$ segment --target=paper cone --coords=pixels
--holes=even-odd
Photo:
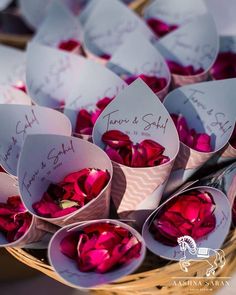
[[[204,186],[195,186],[190,189],[185,190],[178,194],[176,194],[160,206],[149,216],[144,225],[142,231],[142,235],[144,239],[148,249],[153,252],[153,253],[166,259],[178,261],[182,258],[184,253],[180,251],[179,245],[175,247],[165,245],[154,239],[153,235],[150,233],[149,228],[159,210],[166,204],[171,200],[184,192],[190,191],[194,189],[198,190],[202,192],[209,192],[212,196],[216,205],[214,213],[216,217],[216,225],[214,230],[207,235],[195,242],[198,248],[202,247],[206,248],[215,249],[220,249],[228,233],[230,227],[231,221],[231,208],[226,196],[219,190],[210,187]],[[187,259],[191,259],[192,257],[187,250],[185,253]],[[197,254],[193,259],[203,259],[203,257],[197,257]],[[208,255],[212,255],[211,250]]]
[[[111,71],[108,69],[90,60],[86,59],[82,57],[78,57],[80,74],[77,74],[76,85],[71,89],[66,101],[64,112],[70,120],[72,124],[72,129],[76,136],[81,136],[86,139],[86,136],[76,133],[76,123],[78,114],[81,109],[85,109],[88,111],[94,111],[96,108],[96,103],[105,97],[112,98],[116,97],[120,91],[124,89],[127,85],[124,81]],[[94,84],[91,88],[91,81]]]
[[[31,98],[22,91],[14,87],[6,85],[0,85],[0,104],[12,104],[27,105],[31,105]]]
[[[38,228],[38,222],[37,218],[33,217],[32,216],[32,221],[30,226],[28,230],[22,237],[15,241],[10,243],[6,240],[5,236],[0,232],[0,247],[23,247],[27,245],[28,244],[38,241],[42,238],[45,233],[45,231]],[[0,173],[0,202],[4,203],[7,201],[8,197],[19,195],[18,186],[18,185],[17,181],[8,175],[4,173]]]
[[[162,100],[163,100],[168,91],[170,85],[171,77],[169,69],[163,57],[159,53],[145,37],[141,33],[135,32],[128,35],[124,42],[115,52],[112,56],[107,65],[107,67],[113,70],[119,75],[128,72],[127,76],[137,76],[143,74],[149,76],[154,76],[158,78],[165,78],[167,83],[165,87],[156,93],[157,96]]]
[[[82,39],[82,30],[78,20],[63,3],[57,2],[52,2],[49,7],[45,18],[43,22],[40,26],[37,32],[32,41],[45,45],[58,48],[59,44],[63,41],[67,41],[71,39],[81,43]],[[81,46],[79,48],[75,48],[74,52],[80,52]]]
[[[224,168],[213,173],[208,176],[201,179],[193,185],[202,186],[202,185],[214,187],[220,190],[227,196],[231,206],[232,208],[236,194],[236,163],[232,163],[234,164],[229,165]]]
[[[220,0],[207,0],[205,2],[209,12],[213,15],[215,23],[216,23],[217,30],[220,36],[231,36],[235,35],[236,29],[236,23],[235,16],[234,12],[236,8],[236,2],[233,0],[228,0],[226,5]]]
[[[35,29],[39,28],[46,16],[52,2],[51,0],[18,0],[19,4],[20,11],[23,18],[26,22],[31,28]],[[59,2],[65,5],[72,13],[77,14],[83,6],[84,5],[84,1],[78,0],[58,0],[54,2]]]
[[[124,40],[131,32],[137,31],[143,34],[149,39],[154,38],[154,34],[151,31],[147,26],[144,21],[124,4],[117,0],[110,1],[108,0],[100,0],[96,5],[90,4],[92,5],[90,10],[88,10],[88,17],[84,25],[84,47],[85,51],[89,58],[96,58],[97,60],[105,54],[108,55],[112,55],[116,50],[124,41]],[[100,61],[104,63],[104,59]]]
[[[219,50],[219,41],[214,21],[210,14],[206,14],[198,17],[180,28],[155,42],[155,46],[164,57],[167,60],[176,62],[184,66],[192,65],[195,70],[201,68],[205,71],[195,76],[183,76],[172,74],[173,84],[176,87],[199,82],[207,80],[211,66],[214,64]]]
[[[22,51],[5,45],[0,45],[0,62],[1,66],[0,75],[0,84],[3,84],[11,86],[17,86],[19,82],[20,83],[25,83],[25,52]]]
[[[77,288],[89,288],[94,287],[98,285],[105,284],[114,281],[135,271],[141,264],[145,257],[146,251],[145,244],[142,237],[135,229],[131,227],[126,224],[116,220],[103,219],[101,220],[95,220],[87,222],[82,223],[76,223],[72,225],[64,227],[55,234],[51,240],[48,251],[49,260],[56,273],[68,284],[72,287]],[[91,224],[96,224],[99,223],[109,223],[120,226],[130,231],[132,235],[136,237],[140,241],[142,245],[140,252],[140,256],[132,261],[128,264],[103,274],[92,272],[80,272],[77,266],[75,261],[65,256],[60,250],[60,243],[65,236],[72,232],[76,232]]]
[[[36,106],[16,105],[11,105],[5,104],[0,106],[0,115],[2,124],[0,124],[0,139],[1,143],[0,150],[0,164],[7,172],[15,176],[17,175],[17,167],[18,161],[25,138],[29,134],[39,134],[41,133],[50,134],[71,135],[71,125],[69,119],[64,115],[54,110],[48,108]]]
[[[150,89],[141,79],[137,79],[121,93],[110,103],[99,117],[94,127],[93,136],[93,142],[104,149],[104,144],[101,139],[103,134],[108,130],[119,130],[129,135],[131,140],[135,143],[140,142],[145,139],[151,139],[156,141],[165,147],[164,155],[169,156],[170,160],[168,163],[159,166],[143,168],[132,168],[113,162],[114,174],[112,185],[112,197],[116,208],[120,217],[127,218],[136,219],[137,222],[141,222],[152,210],[158,206],[164,188],[179,148],[179,142],[177,133],[172,120],[161,102]]]
[[[144,19],[146,20],[151,19],[155,19],[160,20],[169,25],[176,25],[179,27],[187,23],[196,17],[196,16],[201,15],[207,12],[207,9],[204,1],[202,0],[197,1],[193,0],[155,0],[150,3],[144,10]]]
[[[231,107],[235,104],[235,83],[236,79],[227,79],[229,80],[214,81],[201,83],[182,87],[171,92],[164,101],[164,105],[170,114],[181,114],[186,118],[189,129],[194,128],[199,133],[207,133],[211,138],[211,144],[213,151],[209,153],[196,151],[181,143],[180,150],[174,165],[172,172],[165,190],[165,194],[168,195],[178,188],[181,185],[198,169],[213,156],[227,144],[232,134],[235,120],[235,107]]]
[[[59,109],[63,109],[64,106],[72,90],[77,84],[77,77],[80,70],[81,61],[80,56],[71,53],[32,42],[27,45],[27,61],[26,78],[27,92],[35,103],[39,105]]]
[[[60,226],[70,224],[74,222],[102,218],[107,218],[109,214],[110,196],[111,181],[113,172],[111,162],[107,155],[100,149],[94,145],[86,141],[73,137],[54,135],[40,134],[42,135],[28,135],[25,140],[21,155],[19,160],[18,171],[19,186],[21,197],[27,209],[34,215],[36,214],[32,206],[35,202],[39,201],[47,190],[50,183],[59,183],[64,177],[70,173],[78,171],[84,168],[94,168],[106,170],[110,173],[110,180],[98,196],[80,209],[68,215],[56,218],[46,218],[38,216],[41,219]]]

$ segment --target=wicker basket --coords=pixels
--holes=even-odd
[[[206,269],[206,265],[204,261],[192,262],[188,273],[185,273],[180,270],[179,263],[173,263],[159,258],[148,252],[146,259],[140,269],[136,273],[127,276],[114,283],[100,286],[91,290],[96,294],[109,294],[132,295],[137,294],[141,295],[150,294],[169,294],[178,294],[185,295],[190,294],[190,287],[187,281],[194,281],[194,276],[198,282],[199,278],[203,282],[210,278],[203,278]],[[216,281],[221,280],[221,276],[225,279],[231,275],[236,269],[236,229],[232,229],[227,238],[222,249],[224,250],[226,258],[226,266],[222,269],[217,269],[216,276],[210,279],[212,281]],[[31,255],[23,249],[13,248],[7,248],[7,251],[20,261],[25,264],[33,268],[38,270],[52,278],[65,284],[67,284],[53,271],[52,267],[43,261]],[[180,281],[186,281],[186,286],[176,285],[175,281],[182,278],[187,275],[190,278]],[[203,294],[211,294],[221,286],[217,283]],[[197,292],[191,291],[191,294],[197,294],[199,291],[199,286],[191,286],[191,289],[195,288]]]
[[[197,262],[192,262],[188,273],[185,273],[180,270],[179,263],[174,263],[161,259],[149,252],[143,264],[136,273],[127,276],[114,283],[100,286],[91,290],[91,293],[104,295],[109,294],[132,295],[136,294],[143,295],[157,294],[162,295],[180,294],[182,295],[195,294],[199,293],[199,284],[193,285],[188,284],[192,281],[204,282],[208,280],[209,278],[204,277],[206,267],[205,262],[201,261]],[[41,250],[35,250],[33,254],[23,249],[15,248],[5,248],[8,252],[21,262],[31,267],[62,283],[66,284],[53,270],[51,266],[46,261],[45,252],[43,256]],[[228,235],[222,249],[224,250],[226,258],[226,264],[224,268],[216,271],[215,277],[210,278],[211,282],[218,282],[222,279],[227,279],[236,269],[236,229],[232,229]],[[0,42],[17,47],[23,48],[26,44],[30,37],[31,36],[16,36],[0,34]],[[148,0],[136,0],[129,6],[134,10],[140,13],[145,5],[148,3]],[[209,286],[204,290],[204,294],[212,294],[222,285],[218,283],[213,286]],[[177,283],[181,279],[182,285]],[[182,277],[187,275],[186,279]]]

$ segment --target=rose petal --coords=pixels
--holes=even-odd
[[[174,24],[171,25],[169,24],[164,23],[162,20],[154,18],[149,18],[147,21],[147,23],[149,26],[157,36],[162,37],[169,33],[178,28],[178,26]]]
[[[195,138],[195,140],[194,149],[198,151],[205,152],[210,152],[212,151],[211,144],[211,138],[208,134],[202,133],[204,134],[197,134]]]
[[[99,194],[106,185],[108,183],[110,176],[108,172],[106,171],[91,169],[89,174],[85,181],[84,185],[85,191],[86,193],[89,198],[92,197],[92,198],[98,196]]]
[[[44,193],[42,200],[39,201],[34,203],[32,206],[36,213],[37,214],[40,216],[45,217],[51,217],[57,212],[61,210],[61,209],[53,200],[47,193]]]
[[[70,51],[69,52],[74,50],[76,48],[81,46],[81,43],[78,41],[74,39],[70,39],[65,41],[60,42],[60,44],[58,46],[59,49],[62,49],[66,51]]]
[[[120,164],[124,164],[124,162],[122,158],[118,152],[119,151],[117,151],[114,149],[110,147],[106,147],[105,151],[111,160]]]
[[[106,132],[105,132],[102,137],[102,141],[109,146],[116,149],[119,148],[126,146],[129,146],[131,143],[131,139],[130,141],[129,136],[122,132],[118,130],[111,130]]]
[[[77,210],[79,209],[75,207],[71,207],[69,208],[61,209],[58,211],[51,214],[52,217],[55,218],[61,217],[72,213],[76,211]]]
[[[108,251],[104,249],[100,249],[96,250],[92,250],[81,256],[78,261],[78,266],[80,271],[89,271],[93,270],[106,259],[110,257]]]
[[[64,237],[60,243],[60,249],[62,253],[70,258],[76,258],[77,256],[77,252],[78,234],[76,233],[71,233]]]
[[[229,52],[220,52],[211,70],[211,73],[214,79],[218,80],[221,79],[235,78],[236,76],[236,53],[227,51]]]
[[[203,70],[205,69],[201,68],[197,69],[197,70],[191,65],[186,66],[182,66],[182,65],[174,61],[172,61],[168,60],[167,63],[172,74],[180,75],[185,76],[190,76],[197,75],[205,71]]]
[[[138,144],[132,146],[132,154],[130,166],[133,167],[145,167],[146,165],[146,149]]]
[[[104,98],[98,101],[96,105],[98,109],[99,108],[100,110],[104,110],[112,100],[112,98],[106,97],[104,97]]]
[[[164,152],[165,148],[163,146],[156,142],[152,140],[142,140],[144,141],[140,142],[140,146],[144,148],[146,152],[147,161],[152,160],[150,159],[156,158]]]
[[[78,113],[77,118],[75,130],[76,133],[85,134],[90,135],[93,125],[91,119],[91,115],[87,110],[83,109],[81,109]]]

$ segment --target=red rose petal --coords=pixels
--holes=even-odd
[[[120,164],[124,164],[124,162],[120,154],[114,149],[110,147],[106,147],[105,151],[111,160]]]
[[[169,33],[178,28],[178,26],[174,24],[170,25],[171,24],[166,24],[166,23],[159,19],[153,18],[149,18],[147,21],[147,23],[149,26],[157,36],[162,37]]]
[[[190,76],[197,75],[205,71],[204,70],[203,68],[200,68],[196,70],[194,68],[192,65],[184,66],[174,61],[170,61],[170,59],[167,63],[172,74],[180,75],[185,76]]]
[[[91,114],[86,110],[85,109],[81,109],[78,113],[77,118],[75,130],[76,133],[82,134],[86,134],[88,135],[92,134],[92,128],[93,126],[91,118]]]
[[[81,258],[79,258],[78,264],[79,270],[84,272],[93,270],[106,259],[110,257],[108,251],[104,249],[99,249],[97,250],[92,250],[83,255]]]
[[[78,47],[82,46],[80,45],[82,44],[78,41],[73,39],[71,39],[64,41],[60,42],[60,44],[58,46],[59,49],[63,49],[63,50],[71,52],[72,51]]]
[[[105,132],[102,137],[102,141],[109,146],[116,149],[116,148],[120,148],[125,146],[129,146],[131,143],[131,139],[130,141],[129,136],[122,132],[118,130],[112,130]]]
[[[71,233],[64,237],[60,243],[60,249],[62,253],[70,258],[76,258],[77,256],[77,252],[78,234],[76,233]]]
[[[112,100],[112,98],[106,97],[104,97],[104,98],[98,101],[96,105],[98,109],[103,110],[105,109]]]
[[[91,169],[89,174],[85,181],[84,186],[85,191],[86,193],[89,198],[92,197],[92,198],[98,196],[99,194],[106,185],[108,182],[110,177],[108,173],[108,172],[103,171],[101,170]]]

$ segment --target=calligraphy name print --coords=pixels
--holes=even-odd
[[[11,142],[6,151],[4,155],[3,154],[3,158],[1,155],[1,158],[6,164],[11,156],[13,150],[17,143],[17,139],[13,136],[11,138]]]
[[[24,120],[19,120],[16,124],[15,134],[17,135],[21,135],[22,134],[24,140],[26,134],[27,134],[28,129],[29,129],[33,128],[35,124],[40,125],[39,121],[33,109],[31,109],[31,111],[30,115],[26,115],[24,116]]]
[[[227,115],[223,112],[217,110],[213,107],[210,107],[205,104],[204,99],[208,94],[201,90],[196,89],[192,88],[193,89],[189,89],[189,94],[186,99],[183,103],[185,105],[189,103],[193,105],[201,112],[202,110],[205,114],[208,122],[204,121],[202,117],[201,119],[198,114],[197,118],[202,122],[206,129],[210,133],[216,133],[212,131],[214,129],[219,131],[221,137],[225,135],[233,127],[230,122],[227,118]]]
[[[69,85],[66,85],[65,76],[70,74],[69,70],[71,69],[70,56],[62,56],[57,59],[50,64],[47,69],[45,74],[43,75],[41,80],[34,80],[34,78],[29,81],[29,88],[33,95],[36,99],[40,99],[41,95],[44,99],[47,98],[51,100],[55,100],[60,102],[66,98],[61,96],[66,96],[62,94],[68,89]],[[59,93],[60,92],[60,97]]]
[[[136,19],[131,20],[129,19],[124,20],[124,18],[119,24],[115,23],[112,25],[110,25],[108,29],[103,32],[96,32],[96,27],[91,28],[88,32],[89,40],[92,44],[99,44],[102,49],[106,52],[108,49],[108,52],[115,49],[122,44],[125,36],[126,35],[134,31],[138,26],[138,20]]]
[[[168,121],[168,118],[164,119],[161,115],[157,116],[155,114],[151,113],[147,113],[138,117],[139,116],[135,116],[132,118],[122,118],[122,117],[117,119],[117,114],[119,113],[119,110],[114,110],[107,114],[102,117],[106,120],[106,131],[111,130],[115,127],[120,126],[124,126],[124,125],[128,126],[133,125],[137,126],[139,124],[141,125],[143,129],[142,131],[149,131],[153,128],[158,130],[160,128],[163,132],[164,135],[165,133]],[[114,118],[114,114],[115,116],[116,118]]]
[[[38,177],[38,180],[42,181],[46,180],[46,176],[48,176],[51,174],[52,170],[55,170],[62,165],[63,161],[63,157],[69,153],[73,153],[76,151],[75,150],[72,139],[68,141],[70,142],[60,144],[60,145],[49,150],[45,159],[41,160],[37,168],[29,174],[28,172],[25,172],[21,183],[22,193],[25,189],[26,190],[29,196],[32,197],[31,190],[31,189]]]
[[[204,40],[204,42],[196,44],[195,44],[189,40],[188,33],[180,32],[173,36],[173,39],[172,44],[170,50],[174,52],[174,53],[179,52],[179,59],[181,60],[185,60],[187,64],[193,65],[197,69],[201,67],[201,68],[205,69],[211,64],[215,57],[216,53],[216,48],[214,48],[214,45],[208,43],[208,40]]]

